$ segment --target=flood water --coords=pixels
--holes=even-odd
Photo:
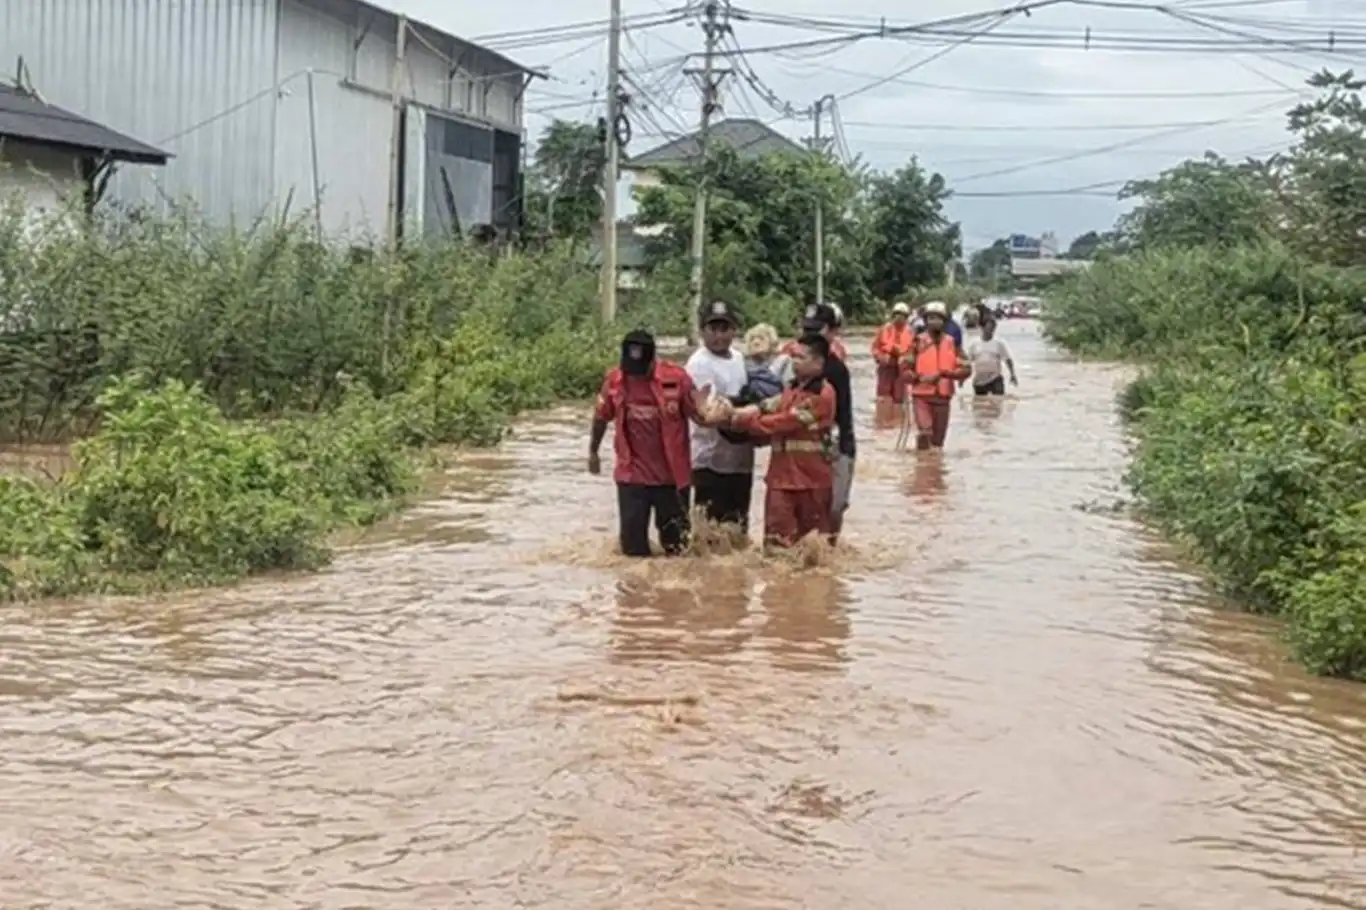
[[[1022,369],[1018,398],[988,412],[959,401],[942,462],[891,451],[895,432],[872,436],[870,360],[855,357],[862,449],[847,537],[854,551],[814,570],[762,564],[753,554],[630,565],[611,555],[615,502],[609,479],[585,475],[586,412],[569,410],[527,422],[503,451],[463,459],[443,495],[346,553],[323,575],[158,600],[7,607],[0,630],[0,907],[19,908],[555,908],[737,908],[1002,908],[1366,908],[1366,687],[1308,679],[1287,662],[1272,627],[1221,608],[1153,539],[1114,509],[1126,456],[1112,401],[1122,374],[1051,352],[1027,323],[1004,326]]]

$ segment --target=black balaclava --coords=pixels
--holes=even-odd
[[[653,337],[649,332],[637,330],[627,334],[622,342],[620,367],[626,375],[642,376],[648,374],[655,357],[656,345]]]

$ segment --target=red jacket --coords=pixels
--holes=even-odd
[[[662,424],[664,449],[669,471],[679,489],[691,486],[692,471],[689,421],[697,417],[693,395],[695,387],[691,378],[683,367],[668,361],[656,360],[651,369],[650,377]],[[631,452],[624,429],[627,410],[624,406],[626,394],[625,376],[618,366],[607,372],[596,402],[595,420],[614,423],[614,480],[619,483],[630,483]]]
[[[754,415],[740,421],[739,426],[748,432],[771,438],[771,457],[765,483],[772,489],[796,491],[827,488],[833,485],[831,454],[828,450],[828,434],[834,422],[836,407],[835,391],[830,383],[821,378],[805,385],[786,389],[771,413]]]

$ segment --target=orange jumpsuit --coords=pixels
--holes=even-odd
[[[787,390],[768,408],[769,412],[751,415],[737,420],[737,428],[771,440],[771,456],[767,474],[764,525],[764,542],[777,547],[790,547],[812,532],[830,535],[834,478],[829,433],[835,419],[836,401],[834,388],[823,379],[818,378]]]
[[[951,402],[959,380],[967,378],[971,372],[970,366],[960,361],[957,344],[946,332],[936,341],[926,332],[917,336],[914,359],[908,376],[917,430],[917,449],[942,448],[946,437],[951,411]],[[933,382],[922,379],[936,374],[939,378]]]
[[[899,326],[893,321],[883,327],[874,339],[871,350],[877,366],[876,398],[890,398],[899,405],[904,398],[905,387],[902,360],[912,351],[915,335],[909,323]]]

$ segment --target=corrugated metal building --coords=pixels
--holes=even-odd
[[[112,198],[165,210],[173,202],[190,200],[213,222],[245,224],[290,204],[296,213],[314,204],[316,185],[323,228],[330,236],[382,235],[388,222],[394,117],[391,96],[401,19],[366,0],[0,0],[0,61],[23,61],[30,83],[45,100],[146,140],[175,155],[168,166],[156,173],[123,172],[109,185]],[[491,223],[509,230],[518,216],[523,126],[522,97],[532,72],[505,57],[420,23],[406,21],[401,154],[401,220],[407,232],[433,233]]]

